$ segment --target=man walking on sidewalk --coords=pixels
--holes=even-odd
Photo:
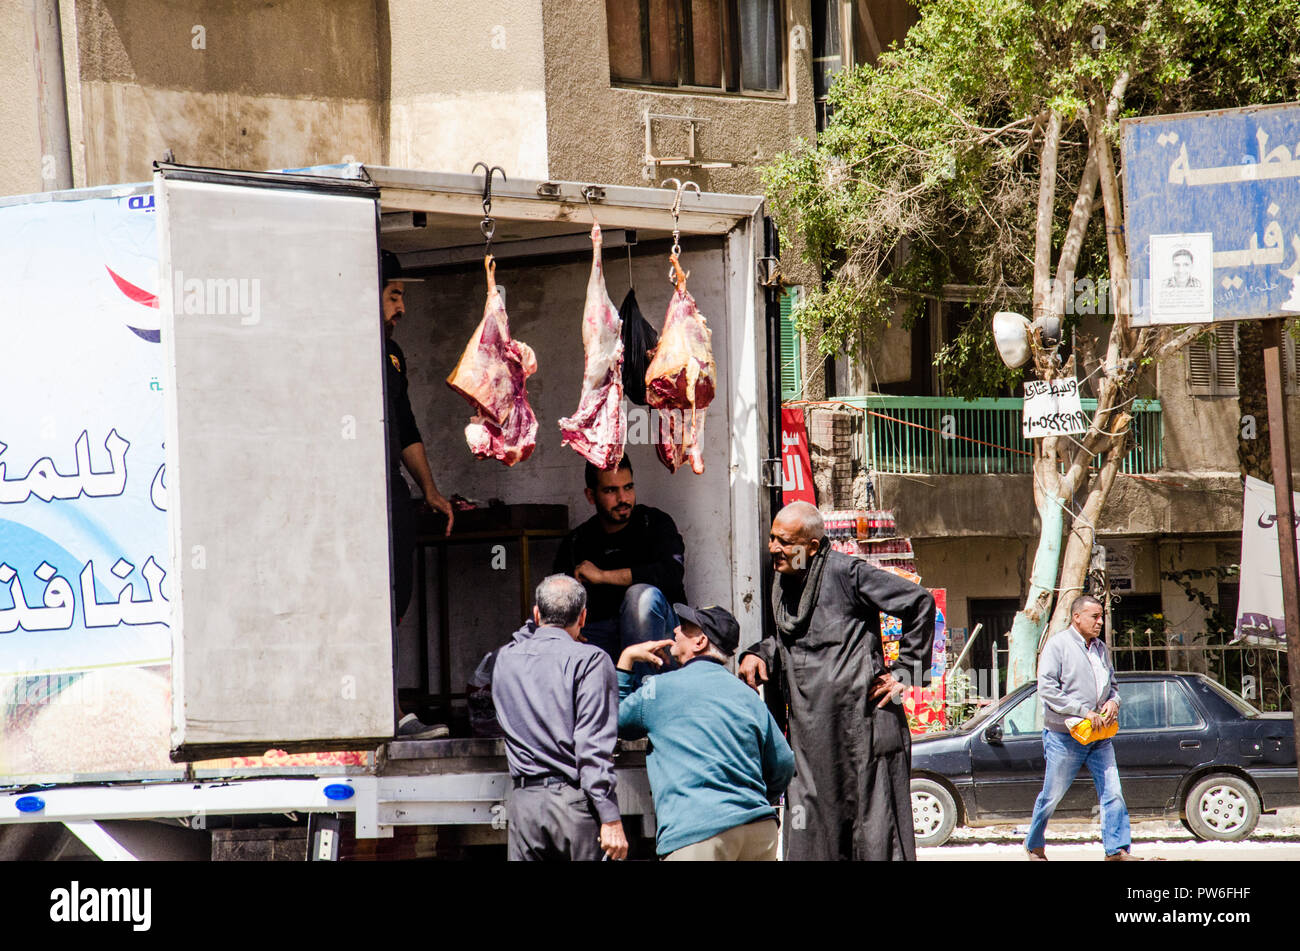
[[[1100,739],[1084,745],[1071,735],[1070,727],[1086,718],[1094,731],[1117,721],[1120,700],[1105,644],[1100,639],[1103,609],[1099,599],[1083,594],[1071,604],[1072,626],[1048,639],[1038,663],[1038,693],[1043,704],[1045,769],[1044,786],[1036,800],[1025,847],[1031,860],[1045,861],[1045,830],[1048,821],[1082,766],[1087,764],[1100,800],[1103,844],[1108,861],[1132,860],[1130,825],[1111,739]]]

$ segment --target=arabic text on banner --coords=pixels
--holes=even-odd
[[[815,494],[812,477],[808,440],[803,409],[796,407],[783,407],[781,412],[783,483],[782,504],[787,505],[794,501],[804,501],[815,504]]]
[[[1244,494],[1239,596],[1234,641],[1262,642],[1285,641],[1286,637],[1276,516],[1275,486],[1247,475]],[[1293,494],[1293,506],[1300,512],[1300,494]]]

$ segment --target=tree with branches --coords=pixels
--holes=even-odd
[[[1067,624],[1069,603],[1084,590],[1099,519],[1131,441],[1132,407],[1143,371],[1203,334],[1206,328],[1134,327],[1117,155],[1119,118],[1292,100],[1300,89],[1300,0],[916,0],[920,18],[901,45],[870,65],[843,72],[831,92],[832,122],[816,143],[801,142],[764,169],[767,194],[787,240],[795,239],[826,278],[794,315],[801,332],[818,337],[823,352],[864,351],[886,326],[909,321],[949,283],[970,284],[980,289],[975,315],[935,360],[950,392],[967,398],[1009,392],[1022,377],[998,360],[987,318],[1010,303],[1028,302],[1035,325],[1058,322],[1068,331],[1077,323],[1080,288],[1093,288],[1109,323],[1101,335],[1076,334],[1067,360],[1035,330],[1030,367],[1042,381],[1073,376],[1089,382],[1097,405],[1085,434],[1034,439],[1033,495],[1041,526],[1029,590],[1011,633],[1008,687],[1033,679],[1038,650],[1048,633]]]

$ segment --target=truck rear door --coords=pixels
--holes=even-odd
[[[166,481],[171,538],[171,565],[167,594],[173,605],[173,760],[266,751],[365,748],[392,734],[394,717],[382,327],[378,308],[377,191],[367,183],[300,175],[241,173],[160,165],[155,173],[160,246],[160,312],[166,367]]]

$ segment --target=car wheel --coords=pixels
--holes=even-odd
[[[957,820],[957,808],[953,797],[945,787],[935,781],[924,779],[912,779],[910,787],[916,845],[921,847],[938,846],[946,842],[951,835]]]
[[[1248,837],[1255,828],[1260,814],[1259,798],[1250,784],[1238,777],[1225,774],[1208,776],[1196,784],[1189,793],[1185,806],[1187,822],[1193,834],[1200,839],[1223,841],[1237,841]]]
[[[1205,841],[1205,837],[1198,833],[1196,829],[1192,825],[1185,816],[1180,818],[1180,822],[1185,829],[1192,835],[1195,840],[1200,841]]]

